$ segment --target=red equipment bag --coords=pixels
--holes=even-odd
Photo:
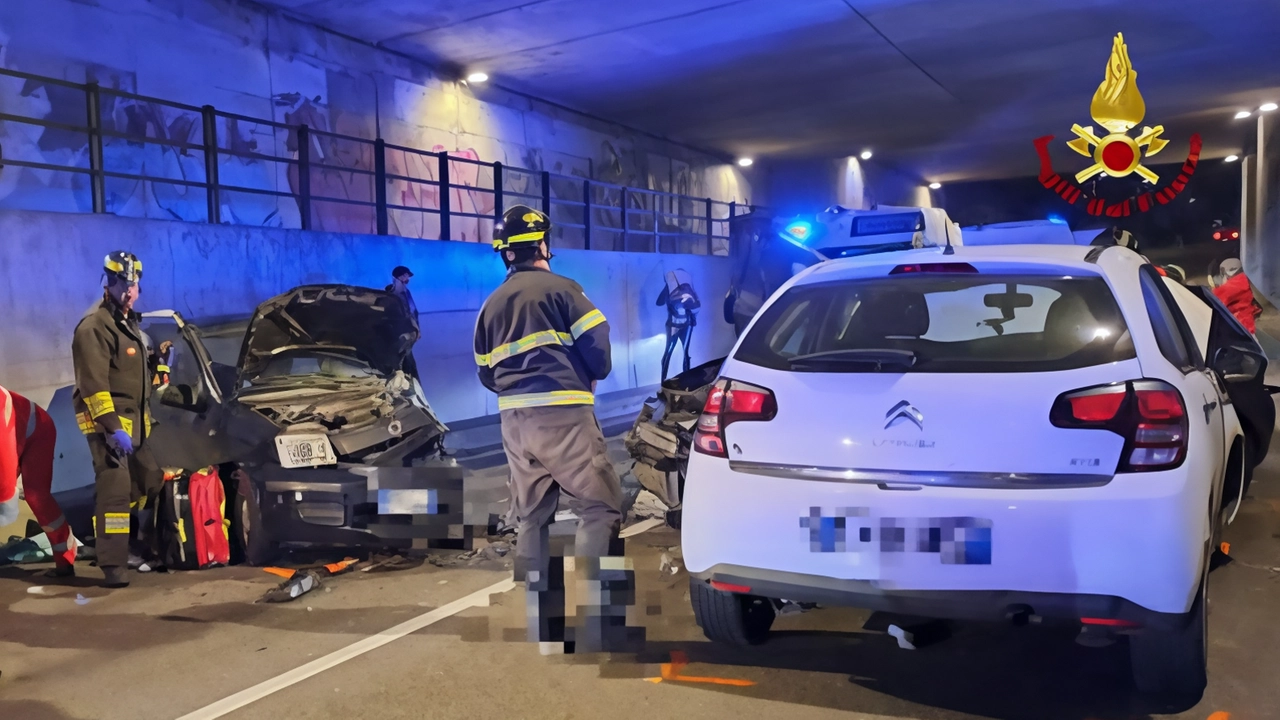
[[[211,467],[191,473],[181,472],[166,477],[160,500],[159,518],[162,559],[167,568],[192,570],[228,564],[230,560],[229,523],[225,517],[225,489],[216,467]]]

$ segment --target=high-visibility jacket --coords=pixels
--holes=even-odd
[[[480,380],[485,387],[499,395],[499,410],[532,407],[594,404],[593,384],[606,378],[612,370],[608,320],[585,295],[580,285],[572,280],[545,270],[518,266],[511,271],[504,282],[486,301],[477,319],[474,341],[474,351]]]
[[[19,418],[14,397],[4,388],[0,386],[0,504],[12,500],[16,491],[21,451],[18,435],[22,434],[24,441],[27,435],[26,428],[18,428]]]
[[[1244,273],[1240,272],[1230,278],[1224,283],[1214,288],[1214,293],[1250,333],[1256,333],[1256,318],[1260,310],[1256,305],[1249,281]]]
[[[72,344],[72,354],[75,373],[74,407],[81,431],[87,435],[99,432],[109,434],[122,428],[129,433],[136,447],[150,434],[149,396],[152,382],[148,368],[148,348],[138,324],[141,316],[132,312],[126,317],[113,302],[104,297],[102,303],[82,319],[76,328]]]

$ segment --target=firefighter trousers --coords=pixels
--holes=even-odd
[[[162,482],[162,474],[146,442],[139,444],[132,455],[119,457],[109,448],[102,434],[96,433],[87,436],[94,465],[96,498],[94,523],[99,567],[123,567],[127,565],[131,542],[134,533],[131,529],[131,515],[137,510],[136,546],[142,552],[155,549],[154,508]]]
[[[76,546],[69,527],[59,505],[53,498],[51,489],[56,440],[56,428],[50,416],[42,409],[32,403],[31,411],[34,416],[34,431],[26,440],[19,462],[20,472],[22,476],[25,499],[50,542],[57,566],[73,565],[76,555]]]
[[[566,495],[570,506],[580,518],[575,539],[574,556],[596,558],[609,555],[621,524],[622,489],[620,481],[609,459],[605,441],[592,407],[583,405],[540,407],[503,410],[501,416],[503,441],[510,468],[513,509],[518,531],[516,581],[529,581],[528,572],[537,571],[539,580],[547,577],[549,557],[549,526],[553,521],[561,493]]]

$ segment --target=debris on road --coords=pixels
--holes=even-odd
[[[76,596],[75,601],[76,604],[81,606],[89,604],[90,600],[83,595],[78,593]]]
[[[950,627],[947,622],[940,620],[925,620],[909,625],[890,624],[886,632],[896,639],[900,648],[912,650],[920,648],[940,642],[950,636]]]
[[[514,546],[510,543],[505,541],[493,541],[481,548],[452,555],[432,554],[427,561],[434,566],[444,568],[476,565],[487,562],[492,562],[506,564]]]
[[[656,495],[645,488],[638,494],[631,508],[631,515],[637,519],[664,519],[670,507]]]
[[[916,646],[913,644],[914,638],[913,634],[904,630],[896,625],[890,625],[888,629],[888,634],[896,639],[900,648],[910,650],[916,649]]]
[[[646,682],[659,683],[666,681],[672,681],[692,683],[722,685],[738,687],[750,687],[756,685],[755,681],[728,678],[687,676],[680,673],[689,663],[689,659],[684,651],[672,651],[670,655],[671,662],[661,664],[661,676],[656,678],[645,678]]]
[[[619,534],[619,538],[628,538],[665,525],[665,520],[660,517],[656,517],[643,520],[624,529]]]
[[[659,569],[662,574],[669,574],[674,575],[678,573],[681,567],[673,558],[671,554],[667,552],[663,552],[660,558],[660,565]]]
[[[285,580],[262,596],[259,602],[270,603],[278,603],[289,602],[321,586],[320,574],[314,571],[308,570],[306,571],[296,571],[293,576]]]

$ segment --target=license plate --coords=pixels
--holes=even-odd
[[[378,494],[378,514],[383,515],[408,515],[439,514],[437,491],[428,489],[379,489]]]
[[[322,434],[297,434],[276,436],[276,443],[280,462],[283,468],[313,467],[336,464],[337,460],[333,449],[328,437]]]

